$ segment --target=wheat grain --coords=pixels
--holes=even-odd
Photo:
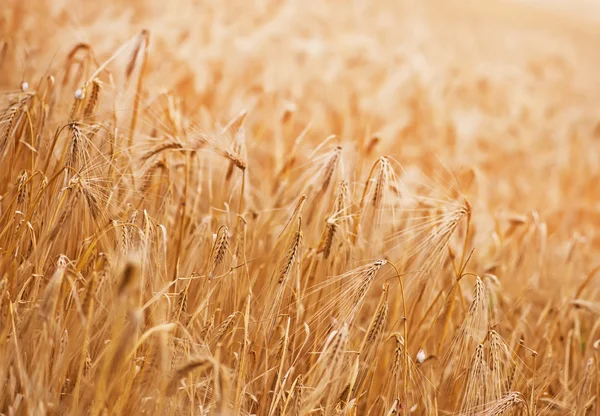
[[[208,276],[209,280],[214,278],[218,267],[223,263],[227,250],[229,246],[229,231],[227,226],[222,226],[218,230],[211,254],[209,265],[209,269]]]
[[[509,393],[496,403],[484,412],[482,414],[486,416],[497,416],[506,414],[510,411],[518,407],[526,407],[526,402],[523,396],[520,392],[512,392]]]
[[[281,261],[279,270],[277,276],[277,281],[280,285],[286,282],[291,270],[293,265],[297,259],[299,253],[300,247],[302,240],[302,232],[299,227],[298,230],[293,237],[291,244],[287,251],[286,255]]]
[[[92,81],[92,89],[83,113],[86,120],[93,116],[97,108],[99,99],[100,89],[100,82],[97,78]]]

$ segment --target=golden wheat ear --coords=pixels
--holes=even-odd
[[[509,414],[514,410],[525,409],[525,413],[529,415],[529,409],[525,398],[522,393],[518,392],[510,392],[500,399],[494,402],[490,403],[487,409],[483,411],[476,413],[483,416],[497,416]]]
[[[208,279],[211,280],[214,278],[218,268],[222,265],[228,250],[230,238],[229,233],[228,227],[223,225],[219,229],[217,233],[209,261],[208,275]]]
[[[484,408],[486,404],[486,398],[485,391],[488,380],[488,365],[485,361],[484,345],[479,344],[476,348],[470,363],[468,371],[467,378],[463,392],[462,402],[460,408],[461,414],[469,415],[475,413],[476,409]]]
[[[49,283],[45,288],[39,310],[40,315],[47,320],[52,321],[56,311],[59,293],[67,268],[69,261],[67,257],[61,254],[57,262],[56,269],[51,278]]]
[[[382,342],[383,338],[389,310],[388,301],[388,297],[389,285],[386,283],[383,288],[378,305],[372,318],[368,326],[359,351],[360,365],[357,377],[355,382],[352,397],[360,396],[361,390],[366,387],[363,385],[367,383],[367,378],[374,375],[377,368],[378,356],[382,346]]]
[[[277,268],[274,272],[271,282],[267,283],[268,294],[267,297],[271,299],[271,304],[266,306],[263,313],[263,318],[269,322],[267,330],[270,334],[278,318],[282,306],[287,306],[282,304],[285,298],[285,294],[290,284],[290,278],[295,265],[300,262],[303,236],[301,218],[299,217],[297,221],[297,228],[295,232],[288,237],[287,248],[277,264]]]
[[[343,325],[340,330],[335,330],[330,333],[320,356],[315,364],[306,375],[307,385],[312,386],[313,390],[307,395],[302,406],[302,413],[307,412],[311,412],[318,404],[322,396],[328,398],[326,411],[331,412],[331,406],[336,404],[335,400],[339,397],[345,387],[343,382],[339,382],[345,379],[342,374],[347,368],[345,354],[349,337],[348,325]]]
[[[389,185],[390,181],[394,175],[391,165],[386,157],[381,157],[372,167],[365,184],[359,206],[358,218],[355,223],[353,234],[355,240],[362,230],[371,231],[374,225],[379,225],[381,219],[383,204],[386,199],[386,195],[389,190]]]

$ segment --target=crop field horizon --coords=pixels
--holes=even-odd
[[[392,1],[193,0],[30,1],[2,0],[0,11],[0,415],[255,415],[259,416],[520,415],[600,415],[600,10],[593,1],[475,0]]]

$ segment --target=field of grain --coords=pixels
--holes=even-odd
[[[489,415],[600,415],[600,8],[593,1],[355,0],[188,0],[34,1],[0,0],[0,414],[5,415]]]

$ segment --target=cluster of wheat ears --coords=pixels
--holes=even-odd
[[[598,414],[600,410],[600,328],[596,265],[598,245],[592,226],[597,222],[598,154],[593,120],[563,111],[569,75],[561,62],[546,61],[525,70],[518,88],[507,71],[506,81],[449,71],[443,85],[423,72],[423,63],[398,58],[397,66],[422,69],[389,80],[378,66],[368,77],[361,57],[345,56],[346,94],[320,93],[312,77],[290,75],[287,97],[277,93],[283,86],[236,83],[232,76],[248,71],[270,74],[256,62],[238,70],[213,60],[211,87],[194,96],[189,78],[169,90],[157,91],[151,83],[163,57],[152,56],[152,34],[144,30],[101,59],[89,43],[77,43],[27,80],[15,70],[23,60],[18,39],[7,37],[0,52],[4,91],[0,98],[0,408],[1,414],[312,415],[487,415]],[[472,138],[479,116],[465,110],[455,117],[449,110],[465,102],[487,116],[485,132]],[[364,107],[390,101],[386,90],[403,89],[397,109]],[[298,71],[311,71],[310,52],[299,52]],[[316,106],[305,115],[306,105],[292,93]],[[548,101],[534,101],[529,94],[542,94]],[[543,79],[548,68],[558,73]]]

